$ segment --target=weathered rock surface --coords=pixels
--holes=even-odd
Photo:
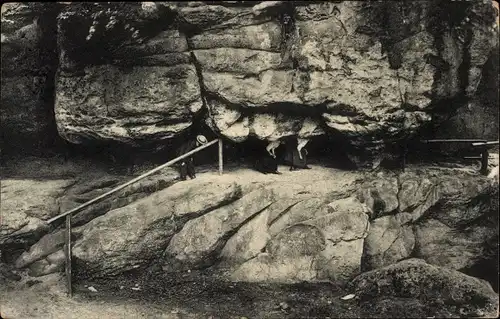
[[[17,258],[16,267],[23,268],[61,249],[64,242],[64,237],[61,231],[45,234],[50,229],[44,221],[58,214],[69,210],[108,191],[126,181],[124,177],[110,176],[96,176],[90,175],[81,179],[40,181],[28,180],[8,179],[2,181],[2,201],[1,210],[2,222],[0,226],[0,246],[5,248],[17,246],[32,245],[30,249]],[[158,174],[154,175],[124,189],[106,199],[75,214],[72,220],[75,235],[79,232],[77,227],[85,224],[96,217],[104,214],[110,210],[124,206],[173,184],[177,175],[173,169],[167,169]]]
[[[375,302],[377,308],[381,306],[380,303],[386,302],[394,298],[404,298],[408,300],[415,300],[422,303],[417,308],[423,308],[423,304],[428,308],[427,315],[435,315],[436,308],[446,316],[473,316],[498,317],[498,296],[486,281],[465,275],[457,271],[429,264],[420,259],[412,258],[383,268],[364,273],[355,278],[350,284],[354,292],[359,298],[361,303],[369,303],[372,307]]]
[[[52,109],[53,105],[52,95],[53,91],[53,76],[57,67],[57,57],[55,53],[55,38],[51,34],[51,19],[55,21],[54,9],[51,4],[45,6],[45,10],[39,10],[31,3],[9,3],[2,6],[1,21],[1,57],[2,61],[1,74],[2,79],[1,84],[1,123],[2,137],[0,147],[5,151],[39,154],[57,135]]]
[[[99,276],[119,273],[146,265],[156,258],[160,257],[167,246],[171,237],[180,230],[186,221],[235,200],[241,196],[241,189],[234,183],[196,183],[190,181],[176,185],[139,200],[130,205],[111,211],[90,221],[83,230],[81,239],[75,243],[73,251],[76,263],[90,276]]]
[[[347,198],[334,201],[324,207],[327,214],[316,218],[305,218],[305,220],[284,228],[276,235],[270,238],[265,251],[238,267],[231,276],[231,280],[242,281],[287,282],[308,281],[327,279],[342,281],[360,272],[363,240],[368,233],[368,209],[354,198]],[[314,215],[314,211],[305,211],[305,215]],[[295,206],[285,213],[291,215]]]
[[[202,107],[198,78],[189,54],[185,35],[169,26],[172,22],[171,10],[155,11],[132,4],[123,10],[107,6],[68,6],[58,17],[58,33],[60,48],[60,70],[56,83],[55,114],[59,133],[68,140],[77,143],[94,140],[117,141],[135,145],[139,144],[144,145],[148,141],[160,141],[178,136],[192,125],[193,117]],[[136,19],[123,20],[127,14],[133,15]],[[88,50],[87,54],[80,54],[82,45]]]
[[[413,256],[424,259],[430,263],[458,270],[470,267],[483,255],[484,245],[496,235],[497,224],[493,219],[496,209],[495,199],[497,192],[496,187],[480,176],[463,171],[456,171],[452,176],[448,170],[436,171],[424,175],[422,170],[414,170],[381,179],[365,182],[358,192],[359,197],[373,211],[369,234],[365,240],[363,265],[366,270],[382,267]]]
[[[437,129],[436,134],[436,138],[473,138],[495,140],[499,138],[498,133],[499,129],[498,125],[498,121],[492,121],[491,119],[498,118],[498,109],[499,99],[498,95],[499,55],[498,43],[483,68],[480,82],[478,86],[476,94],[466,107],[461,108],[455,112],[448,114],[449,119],[446,119]],[[454,146],[447,146],[450,148]]]
[[[175,183],[178,174],[175,169],[167,168],[160,172],[151,176],[145,178],[136,183],[131,185],[109,197],[75,214],[72,220],[73,226],[80,226],[99,216],[104,214],[110,210],[125,206],[139,199],[168,187]],[[67,194],[60,199],[61,211],[67,211],[76,207],[83,203],[103,194],[128,181],[128,179],[120,176],[103,176],[95,178],[91,178],[81,181],[68,190]]]
[[[75,182],[71,180],[54,180],[50,181],[20,180],[4,179],[1,183],[1,209],[0,213],[1,217],[0,230],[0,247],[8,245],[23,245],[27,244],[31,245],[35,242],[49,230],[48,226],[44,221],[58,214],[59,210],[58,198],[62,196],[66,189]]]
[[[164,271],[173,273],[209,267],[221,271],[229,280],[241,281],[292,282],[326,280],[345,282],[362,272],[387,266],[412,257],[420,258],[431,264],[466,272],[493,256],[491,244],[497,240],[498,223],[495,218],[498,209],[497,190],[486,177],[464,169],[433,169],[409,167],[405,173],[383,172],[376,175],[341,171],[316,167],[312,170],[273,176],[261,175],[251,171],[228,172],[225,176],[202,174],[195,180],[175,184],[152,194],[138,192],[140,198],[130,203],[119,201],[104,207],[98,215],[88,214],[89,220],[74,229],[74,255],[80,275],[98,277],[146,267],[152,263],[162,265]],[[34,277],[62,269],[63,234],[59,231],[48,234],[16,260],[17,268],[28,268]],[[85,190],[89,185],[82,185],[71,188]]]
[[[45,257],[63,248],[65,236],[65,230],[61,229],[61,230],[48,234],[43,237],[35,244],[31,246],[29,251],[25,252],[16,260],[15,264],[16,268],[23,268],[28,265]],[[76,234],[76,230],[74,228],[71,232]]]
[[[255,14],[252,23],[248,21],[251,10],[247,7],[225,9],[220,6],[199,6],[196,11],[225,11],[233,22],[214,21],[208,27],[197,20],[198,27],[208,29],[192,37],[194,53],[202,71],[202,80],[208,95],[209,117],[206,122],[215,130],[233,140],[239,142],[250,136],[271,140],[291,135],[310,137],[323,134],[325,126],[345,136],[353,145],[367,147],[370,140],[371,152],[379,152],[384,143],[382,139],[398,139],[409,135],[431,119],[429,112],[432,105],[441,100],[455,97],[462,93],[471,95],[479,80],[476,63],[485,63],[495,45],[494,32],[488,22],[491,6],[477,2],[468,8],[460,8],[467,12],[480,12],[482,19],[471,21],[471,25],[481,24],[467,48],[453,31],[437,31],[435,23],[440,8],[429,2],[420,3],[410,8],[402,4],[370,4],[346,1],[339,3],[317,3],[292,7],[278,2],[279,10],[273,5],[266,14]],[[461,87],[463,80],[459,68],[469,63],[457,51],[471,57],[471,69],[467,78],[467,88]],[[471,32],[465,16],[463,21],[452,21],[462,25],[467,32]],[[448,21],[440,19],[442,29],[449,29]],[[437,48],[436,41],[442,41],[450,45]],[[384,12],[386,19],[369,12]],[[434,63],[433,58],[444,60],[442,64]],[[363,162],[360,157],[353,156],[354,161]],[[234,30],[234,23],[240,23],[241,27]],[[259,7],[258,12],[267,10]]]
[[[479,95],[475,96],[483,67],[497,47],[498,29],[494,24],[494,10],[488,1],[464,2],[455,6],[452,14],[448,15],[449,8],[438,2],[401,3],[365,2],[290,3],[279,1],[258,3],[199,2],[187,4],[178,2],[158,3],[71,4],[58,7],[59,15],[47,20],[18,19],[3,35],[2,42],[37,48],[39,29],[51,23],[58,28],[59,69],[55,82],[55,118],[60,135],[74,143],[94,142],[121,142],[133,145],[148,145],[181,138],[188,128],[199,126],[202,119],[216,132],[236,142],[245,141],[249,136],[269,141],[293,135],[307,138],[332,133],[339,134],[351,143],[350,158],[361,165],[377,166],[383,152],[393,152],[385,147],[387,141],[396,142],[407,138],[432,120],[438,125],[444,118],[430,116],[438,109],[451,116],[456,108],[463,109],[462,97],[466,96],[476,103],[484,96],[493,96],[497,84],[480,86]],[[21,102],[27,111],[9,117],[8,125],[30,118],[42,111],[33,93],[6,95],[7,110],[21,96],[29,98]],[[26,91],[27,82],[18,77],[4,83],[11,92]],[[13,34],[27,25],[34,30],[31,38],[16,38]],[[498,83],[497,74],[483,75],[488,83]],[[2,26],[11,23],[5,11]],[[31,61],[35,55],[20,59],[24,62]],[[42,121],[28,121],[34,125],[42,125]],[[11,69],[5,65],[1,74]],[[41,132],[36,126],[30,132]],[[490,108],[488,114],[499,113]]]
[[[466,272],[486,260],[494,259],[491,243],[497,241],[498,223],[495,217],[498,209],[498,190],[486,177],[465,169],[407,167],[405,173],[385,172],[370,174],[315,167],[311,170],[270,176],[243,169],[220,176],[214,173],[201,173],[196,180],[170,184],[168,173],[153,177],[101,204],[100,208],[76,214],[73,235],[74,255],[80,275],[97,277],[121,273],[132,269],[148,267],[152,263],[162,265],[164,271],[172,273],[208,267],[221,271],[228,279],[238,281],[290,282],[324,280],[347,281],[361,272],[384,267],[412,257],[420,258],[431,264]],[[16,268],[28,268],[32,277],[62,270],[63,231],[48,233],[15,261]],[[73,205],[103,193],[118,184],[116,178],[106,177],[94,182],[78,183],[69,188],[63,200],[74,200]]]
[[[249,194],[230,204],[210,212],[197,219],[188,221],[184,226],[181,231],[173,236],[166,250],[167,264],[172,257],[174,263],[180,263],[189,267],[202,265],[204,262],[209,264],[212,262],[209,257],[222,248],[226,238],[236,232],[238,228],[255,215],[260,213],[272,204],[274,200],[274,193],[264,188],[259,190],[254,191]]]

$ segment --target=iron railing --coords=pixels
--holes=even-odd
[[[65,269],[68,293],[71,298],[72,294],[72,267],[71,237],[71,216],[75,213],[79,212],[85,208],[102,200],[110,196],[132,184],[133,184],[145,178],[194,154],[213,145],[218,142],[218,150],[219,174],[222,175],[223,171],[223,148],[222,139],[216,139],[205,144],[172,160],[153,169],[121,185],[70,210],[56,216],[46,221],[49,225],[50,224],[66,216],[66,226],[64,251],[65,257]]]

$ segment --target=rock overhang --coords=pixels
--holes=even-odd
[[[362,2],[298,2],[294,4],[277,1],[257,3],[172,2],[86,5],[84,14],[78,12],[82,5],[66,4],[58,18],[59,70],[56,82],[55,114],[60,135],[71,142],[82,143],[94,140],[129,143],[174,140],[190,129],[205,124],[217,134],[240,143],[252,137],[267,141],[290,136],[310,138],[321,135],[340,134],[356,149],[362,150],[375,141],[381,142],[369,152],[383,152],[384,139],[408,139],[425,125],[434,120],[433,113],[440,101],[471,95],[479,80],[477,73],[495,45],[494,34],[485,18],[492,9],[487,3],[478,2],[455,8],[462,20],[451,23],[442,18],[439,4],[425,2],[410,6],[406,4],[369,4]],[[465,38],[451,29],[457,25],[470,34]],[[69,28],[79,22],[79,29]],[[305,112],[295,112],[297,106]]]

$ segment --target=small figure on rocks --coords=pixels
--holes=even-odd
[[[180,161],[179,165],[180,177],[181,180],[186,180],[188,175],[192,179],[196,178],[195,170],[194,161],[192,156],[184,159]],[[195,140],[189,140],[182,145],[181,146],[178,151],[177,157],[181,156],[193,150],[202,145],[207,143],[206,137],[202,135],[198,135]]]
[[[282,174],[278,170],[278,164],[275,152],[275,149],[281,145],[281,141],[277,140],[269,143],[266,148],[267,154],[265,154],[259,158],[257,160],[255,164],[255,169],[265,174],[271,173],[276,174]]]
[[[290,163],[290,171],[301,169],[311,169],[307,164],[307,159],[308,151],[304,148],[307,143],[309,139],[297,138],[297,142],[289,144],[288,147],[286,160]]]

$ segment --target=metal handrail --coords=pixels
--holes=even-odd
[[[427,140],[421,140],[422,143],[466,143],[483,142],[487,142],[487,140],[481,139],[431,139]]]
[[[428,140],[421,140],[420,142],[425,144],[434,143],[470,143],[469,146],[481,152],[481,157],[463,157],[466,159],[481,159],[481,166],[480,171],[482,175],[487,175],[488,171],[488,161],[489,157],[488,148],[489,146],[498,145],[500,141],[488,141],[484,139],[432,139]]]
[[[220,139],[216,139],[176,158],[149,171],[109,191],[95,198],[84,203],[79,206],[59,215],[47,220],[46,223],[50,224],[59,219],[66,216],[77,212],[115,193],[136,182],[154,173],[159,171],[164,168],[174,164],[177,162],[214,144],[221,141]],[[221,168],[221,163],[219,163],[219,167]],[[220,149],[219,152],[220,155]]]
[[[483,146],[498,145],[499,143],[499,141],[490,141],[486,142],[482,142],[472,143],[472,146]]]
[[[65,266],[66,280],[68,296],[72,297],[73,293],[72,288],[72,261],[71,238],[71,220],[72,214],[81,210],[107,197],[144,178],[156,172],[196,153],[218,142],[219,175],[222,175],[223,167],[223,150],[222,139],[216,139],[201,146],[151,170],[95,198],[86,202],[79,206],[46,221],[49,224],[63,217],[66,217],[65,246],[64,244]]]

